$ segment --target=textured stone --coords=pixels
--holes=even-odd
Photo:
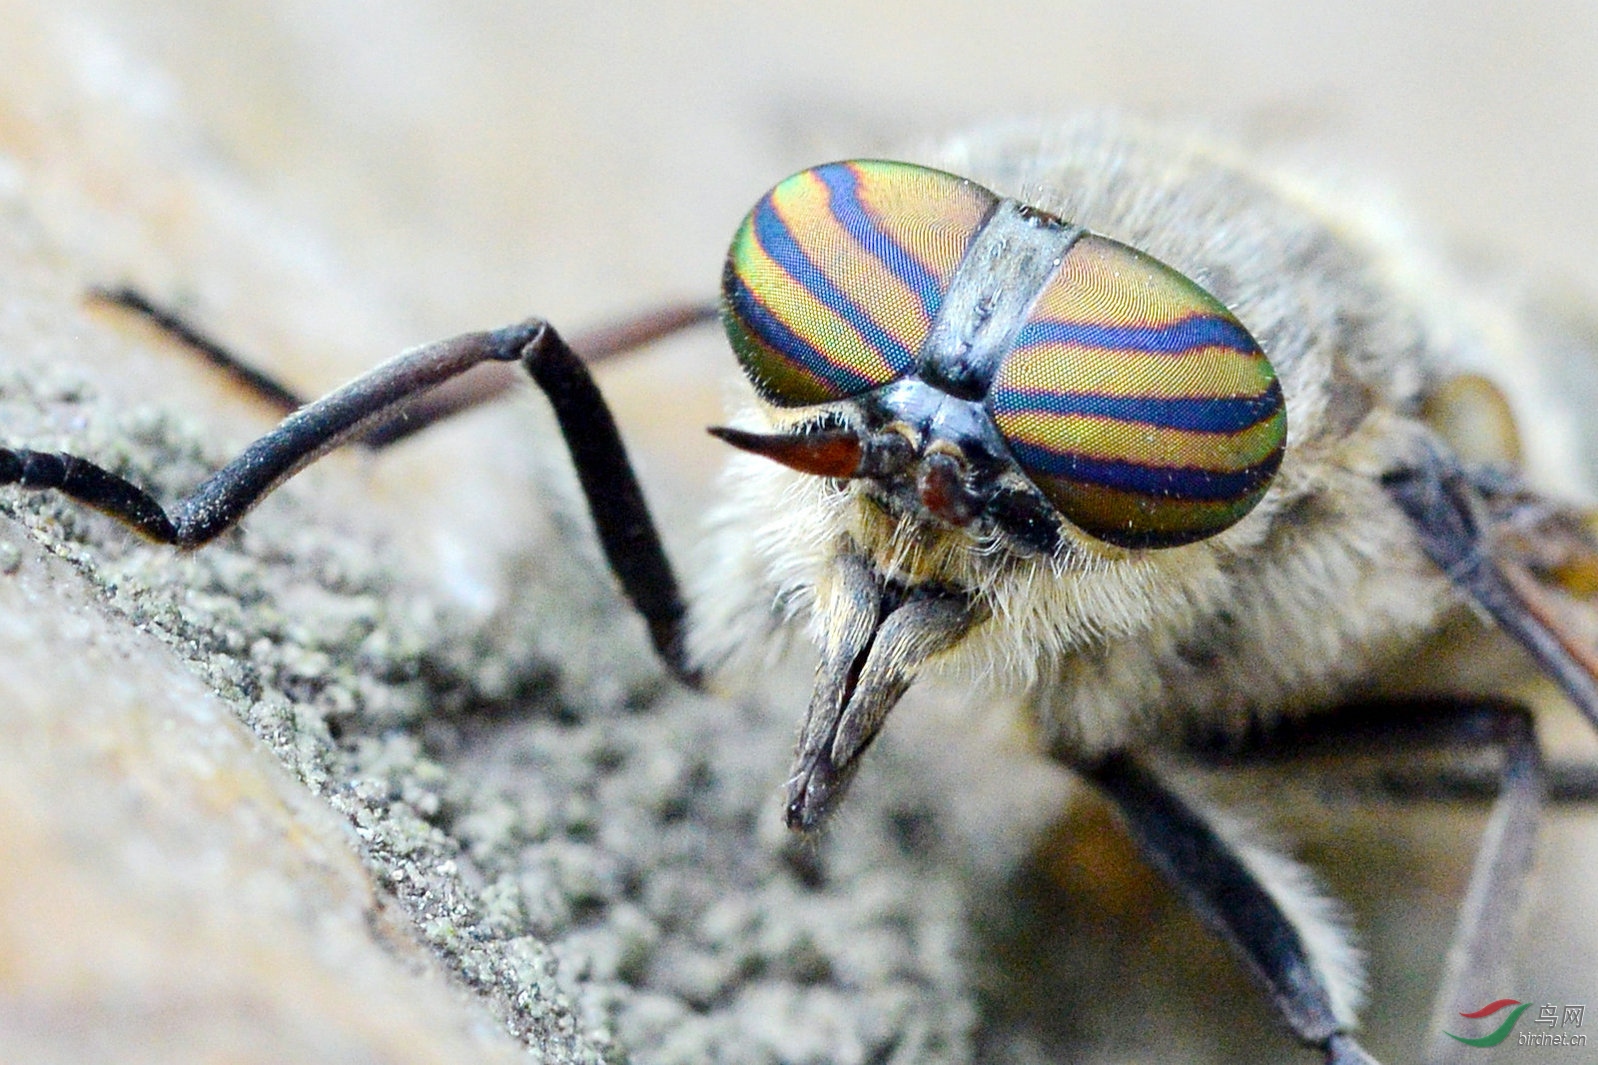
[[[394,902],[375,890],[357,854],[350,827],[281,766],[173,652],[109,614],[67,561],[49,554],[7,519],[0,526],[9,572],[0,585],[0,661],[4,661],[0,794],[0,1041],[8,1061],[448,1062],[521,1060],[513,1042],[446,979]]]

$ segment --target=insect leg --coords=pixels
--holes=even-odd
[[[1504,750],[1500,794],[1486,827],[1459,916],[1429,1026],[1425,1061],[1434,1065],[1461,1060],[1462,1046],[1447,1035],[1443,1026],[1456,1021],[1460,1014],[1490,1000],[1492,988],[1497,988],[1514,935],[1514,925],[1532,862],[1543,788],[1540,753],[1531,717],[1525,710],[1498,713],[1493,727]]]
[[[1358,793],[1405,802],[1437,802],[1448,803],[1479,802],[1494,799],[1502,789],[1501,774],[1488,766],[1464,766],[1433,767],[1411,770],[1402,766],[1385,769],[1378,776],[1356,782],[1354,789]],[[1598,804],[1598,765],[1583,762],[1546,760],[1543,767],[1543,802],[1551,807]]]
[[[1404,802],[1466,803],[1493,800],[1502,792],[1502,767],[1478,764],[1412,764],[1395,756],[1399,751],[1423,748],[1464,750],[1502,742],[1496,716],[1521,713],[1520,703],[1489,697],[1467,698],[1439,696],[1347,704],[1328,712],[1276,721],[1268,730],[1257,730],[1240,737],[1232,731],[1196,732],[1184,740],[1184,749],[1205,765],[1218,768],[1283,763],[1321,756],[1371,756],[1381,759],[1376,771],[1341,773],[1331,784],[1357,795]],[[1598,765],[1586,761],[1545,759],[1541,768],[1544,802],[1552,806],[1598,803]]]
[[[571,456],[606,558],[624,591],[647,624],[655,650],[675,676],[695,688],[701,678],[688,662],[685,633],[686,611],[679,587],[608,406],[582,359],[549,327],[545,326],[525,347],[522,364],[549,399]]]
[[[1300,929],[1258,873],[1212,820],[1172,791],[1151,771],[1124,753],[1115,753],[1077,766],[1078,770],[1112,800],[1146,859],[1173,885],[1203,922],[1230,944],[1267,991],[1287,1025],[1305,1044],[1324,1050],[1328,1065],[1374,1065],[1374,1060],[1353,1040],[1335,1007],[1328,977],[1313,960]]]
[[[1552,594],[1541,586],[1528,567],[1501,544],[1486,498],[1454,456],[1437,445],[1428,446],[1417,461],[1385,474],[1382,485],[1415,527],[1423,549],[1457,587],[1488,613],[1506,633],[1522,645],[1594,725],[1598,728],[1598,658],[1575,638],[1557,616]]]
[[[685,612],[678,586],[609,409],[582,361],[546,322],[533,319],[492,332],[468,334],[410,350],[313,403],[300,408],[166,512],[144,489],[80,457],[0,448],[0,484],[57,490],[118,520],[151,539],[181,547],[201,546],[235,524],[276,486],[325,453],[360,434],[411,399],[483,363],[520,361],[550,400],[573,459],[608,562],[630,600],[645,620],[658,653],[677,676],[692,685],[699,679],[687,664],[683,632]]]
[[[359,444],[376,449],[396,443],[438,422],[501,397],[518,385],[521,378],[513,366],[493,361],[406,402],[366,429],[358,438]],[[171,309],[161,306],[133,288],[91,288],[90,298],[136,313],[190,348],[285,416],[309,401],[245,359]],[[594,363],[632,351],[692,327],[715,320],[719,311],[714,304],[681,303],[660,307],[577,335],[570,344],[587,362]]]
[[[517,376],[507,367],[492,365],[417,399],[366,432],[359,441],[367,447],[382,448],[406,438],[435,423],[498,398],[517,385]],[[592,364],[630,352],[690,328],[716,320],[719,312],[715,304],[683,303],[665,306],[574,336],[570,344],[586,364]]]
[[[325,453],[348,440],[410,398],[489,360],[515,361],[525,348],[550,332],[543,321],[533,320],[493,332],[470,334],[408,350],[317,401],[301,407],[175,505],[170,513],[138,486],[78,456],[0,448],[0,484],[59,491],[118,520],[155,541],[186,548],[204,544],[235,524],[277,485]]]
[[[1512,955],[1514,924],[1532,862],[1540,808],[1545,792],[1544,768],[1531,714],[1520,705],[1495,698],[1473,699],[1420,699],[1356,704],[1302,720],[1288,720],[1231,742],[1199,740],[1199,756],[1227,764],[1282,761],[1329,753],[1379,752],[1389,758],[1416,748],[1472,749],[1492,745],[1504,751],[1497,775],[1497,797],[1480,846],[1461,908],[1430,1024],[1426,1063],[1456,1061],[1462,1049],[1445,1035],[1445,1025],[1457,1023],[1458,1015],[1492,999],[1494,990],[1503,988],[1503,961]],[[1580,786],[1584,778],[1577,775],[1572,783]]]
[[[304,405],[308,400],[238,356],[223,344],[202,331],[173,309],[156,304],[142,293],[129,286],[112,288],[93,287],[87,292],[90,299],[130,311],[144,318],[164,332],[186,345],[212,365],[231,377],[256,397],[285,415]]]

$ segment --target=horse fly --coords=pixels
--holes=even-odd
[[[1196,140],[1100,117],[1047,126],[1014,126],[955,140],[915,163],[859,159],[809,168],[774,186],[737,228],[723,274],[719,315],[750,388],[746,406],[713,434],[738,449],[712,522],[713,558],[686,607],[605,402],[580,359],[542,319],[415,348],[293,414],[170,510],[128,481],[80,457],[0,449],[0,482],[61,491],[160,542],[194,548],[229,528],[285,478],[347,440],[380,445],[497,392],[498,386],[451,396],[448,384],[481,363],[519,363],[552,403],[609,563],[671,673],[690,686],[729,668],[741,648],[791,626],[809,631],[820,657],[784,802],[787,824],[804,833],[820,827],[908,686],[924,670],[964,677],[978,699],[1010,701],[1028,715],[1045,751],[1104,794],[1149,862],[1237,954],[1300,1041],[1339,1065],[1372,1061],[1351,1035],[1361,982],[1356,955],[1297,865],[1260,847],[1170,779],[1182,758],[1245,759],[1340,747],[1500,747],[1495,814],[1477,861],[1426,1053],[1439,1060],[1451,1052],[1441,1021],[1487,999],[1526,874],[1544,777],[1530,713],[1488,691],[1415,690],[1443,630],[1463,623],[1516,645],[1598,724],[1598,669],[1581,627],[1598,551],[1586,512],[1546,491],[1544,466],[1517,467],[1519,442],[1503,391],[1522,388],[1524,352],[1448,324],[1445,304],[1362,211],[1328,205],[1298,182]],[[618,350],[715,316],[708,308],[683,308],[615,338]]]

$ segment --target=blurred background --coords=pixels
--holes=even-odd
[[[66,152],[101,105],[108,121],[161,121],[164,137],[148,163],[180,173],[232,170],[282,221],[265,254],[359,277],[372,330],[423,337],[538,311],[569,327],[660,299],[710,294],[731,228],[773,179],[820,158],[876,150],[996,119],[1100,106],[1200,122],[1252,143],[1310,145],[1311,157],[1391,188],[1433,234],[1471,254],[1518,263],[1548,283],[1595,285],[1598,263],[1598,10],[1581,0],[1535,0],[1520,4],[1030,3],[808,3],[800,7],[727,3],[173,3],[151,0],[38,5],[6,0],[5,80],[42,137]],[[219,233],[186,233],[174,203],[147,191],[115,204],[114,233],[160,229],[166,261],[128,263],[129,248],[94,234],[93,252],[162,293],[182,289],[233,330],[290,330],[269,291],[228,276]],[[27,162],[28,145],[14,118],[9,149]],[[116,177],[101,172],[99,194],[111,196]],[[195,268],[205,255],[218,261],[217,273]],[[306,318],[321,305],[300,292]]]
[[[1512,5],[1420,3],[1127,2],[668,3],[348,2],[337,0],[0,2],[0,198],[29,202],[65,274],[81,283],[124,279],[179,305],[306,392],[325,390],[401,346],[539,313],[570,331],[661,301],[712,296],[730,233],[753,200],[781,176],[822,159],[867,154],[999,119],[1103,107],[1211,126],[1230,138],[1297,156],[1306,167],[1354,177],[1406,204],[1425,234],[1477,269],[1505,272],[1524,291],[1598,293],[1598,12],[1588,0],[1528,0]],[[727,360],[714,336],[697,336],[604,372],[676,543],[688,542],[718,450],[698,428],[718,419]],[[450,561],[467,596],[516,532],[481,489],[516,474],[521,459],[493,450],[470,461],[407,471],[430,486],[417,513],[448,512],[487,543],[480,557]],[[1430,972],[1373,1005],[1381,1038],[1403,1047]],[[1598,997],[1591,965],[1565,956],[1547,995]],[[1554,825],[1572,877],[1591,867],[1594,841]],[[1555,891],[1528,920],[1557,943],[1561,912]],[[130,398],[159,400],[170,382],[147,374],[126,384]],[[1395,902],[1378,937],[1412,926],[1414,912]],[[1103,1021],[1095,1045],[1110,1046],[1134,1013]],[[1427,904],[1431,887],[1394,885],[1392,898]],[[1039,965],[1037,944],[1009,942],[1023,965]],[[1039,1045],[1065,1046],[1084,1033],[1067,1025]],[[1382,877],[1425,865],[1389,855]],[[1410,977],[1378,969],[1379,995]],[[1360,890],[1361,870],[1344,873],[1342,890]],[[1445,936],[1446,914],[1420,922]]]
[[[809,3],[797,8],[727,3],[262,3],[258,4],[104,3],[50,5],[49,31],[64,60],[133,110],[183,112],[201,140],[186,147],[240,169],[289,215],[306,218],[370,273],[423,298],[412,315],[497,320],[537,305],[564,316],[628,307],[655,294],[705,291],[731,226],[755,193],[821,151],[845,152],[1005,117],[1101,106],[1206,121],[1256,139],[1309,139],[1329,146],[1328,158],[1387,180],[1434,230],[1548,271],[1592,279],[1598,250],[1597,11],[1577,0],[1509,4],[1035,3]]]

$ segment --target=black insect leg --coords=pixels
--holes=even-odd
[[[354,438],[413,398],[486,362],[521,362],[551,401],[574,461],[610,567],[648,626],[657,651],[675,674],[690,684],[698,682],[687,662],[683,636],[684,609],[678,587],[611,414],[583,363],[547,323],[534,319],[496,331],[465,335],[407,351],[334,392],[299,409],[167,511],[142,488],[80,457],[0,448],[0,483],[59,491],[114,518],[153,540],[186,548],[201,545],[233,526],[277,485],[325,453]]]
[[[285,415],[304,405],[308,400],[238,356],[227,347],[199,329],[173,309],[158,305],[131,287],[91,288],[88,295],[92,299],[134,312],[190,348],[213,366],[232,378],[259,399]]]
[[[701,678],[688,662],[685,630],[686,612],[678,585],[612,415],[584,362],[547,326],[540,336],[526,346],[522,364],[548,397],[569,450],[605,555],[623,590],[645,621],[656,651],[673,673],[690,686],[697,687]]]
[[[1323,1050],[1329,1065],[1374,1065],[1374,1060],[1352,1039],[1336,1012],[1329,983],[1312,958],[1300,930],[1256,872],[1212,820],[1172,791],[1153,772],[1122,752],[1077,765],[1078,770],[1114,802],[1131,835],[1151,865],[1167,879],[1202,920],[1237,952],[1247,967],[1264,986],[1287,1025],[1305,1044]]]
[[[438,422],[501,397],[519,385],[521,377],[512,365],[491,361],[402,404],[371,425],[354,442],[375,449],[394,444]],[[172,309],[158,304],[133,288],[92,288],[90,298],[136,313],[190,348],[282,415],[288,415],[309,401],[252,364]],[[681,331],[716,319],[718,311],[714,304],[680,304],[663,306],[575,336],[570,345],[590,364],[639,349]]]
[[[488,364],[472,374],[422,396],[367,431],[359,442],[367,447],[381,448],[398,442],[438,422],[501,397],[519,384],[518,376],[508,367]],[[713,304],[678,304],[659,308],[604,327],[588,330],[575,336],[570,344],[586,364],[594,364],[638,349],[692,327],[716,320],[719,309]]]
[[[491,333],[470,334],[407,351],[321,399],[301,407],[184,498],[169,513],[139,487],[80,457],[0,448],[0,484],[17,484],[26,488],[58,490],[121,521],[153,540],[186,548],[204,544],[232,526],[287,477],[354,436],[401,403],[488,360],[518,360],[523,348],[548,331],[545,323],[534,321]]]
[[[1514,927],[1531,864],[1546,780],[1531,714],[1522,706],[1502,700],[1422,699],[1356,704],[1301,720],[1284,721],[1241,738],[1195,740],[1194,752],[1211,763],[1233,765],[1298,760],[1319,755],[1373,754],[1401,764],[1405,753],[1423,749],[1461,752],[1495,746],[1503,752],[1497,775],[1497,797],[1487,824],[1456,925],[1443,978],[1435,999],[1425,1060],[1430,1065],[1469,1059],[1463,1047],[1443,1034],[1445,1025],[1458,1024],[1458,1015],[1492,1000],[1505,984],[1504,962],[1512,953]],[[1408,773],[1377,784],[1377,790],[1400,797],[1449,799],[1480,797],[1475,777],[1424,776]],[[1567,801],[1593,801],[1591,773],[1572,771],[1561,796]]]

